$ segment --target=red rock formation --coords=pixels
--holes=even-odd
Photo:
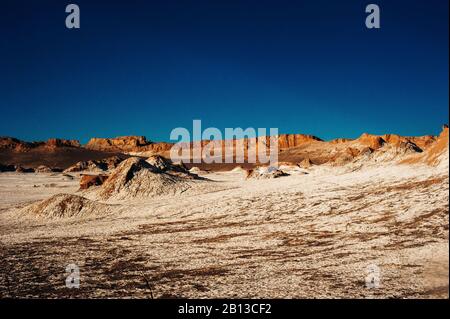
[[[44,164],[50,167],[59,166],[65,168],[79,161],[87,161],[78,166],[89,166],[93,160],[99,160],[122,153],[131,153],[130,155],[148,156],[157,154],[167,157],[174,143],[154,143],[141,136],[124,136],[113,138],[93,138],[82,148],[77,140],[51,139],[45,142],[27,142],[9,137],[0,137],[0,161],[5,164],[20,165],[35,167]],[[362,155],[361,150],[366,148],[376,151],[386,144],[402,149],[406,149],[418,152],[429,148],[437,143],[436,137],[430,135],[418,137],[405,137],[393,134],[389,134],[378,136],[364,133],[356,140],[339,138],[326,143],[319,138],[311,135],[295,134],[282,134],[278,136],[278,147],[280,151],[280,156],[279,160],[293,163],[297,163],[307,158],[317,165],[332,161],[338,158],[351,159]],[[244,158],[256,155],[258,145],[265,145],[270,147],[270,137],[263,137],[229,141],[223,140],[217,141],[211,153],[214,154],[221,149],[222,156],[233,154],[236,157],[236,145],[244,145]],[[200,144],[204,147],[212,141],[203,140]],[[187,147],[194,148],[196,144],[188,142]],[[115,167],[118,163],[112,163],[111,168]],[[102,162],[103,166],[108,165],[109,169],[110,164]],[[230,143],[233,150],[230,152]],[[199,152],[192,152],[191,155]]]
[[[449,129],[447,125],[444,125],[442,131],[436,140],[434,144],[427,149],[424,155],[427,164],[432,165],[436,165],[443,161],[448,161],[449,138]],[[446,151],[447,153],[447,158],[441,158]]]
[[[170,150],[174,144],[173,143],[159,142],[157,143],[155,143],[145,146],[146,151],[150,151],[156,153],[163,153]]]
[[[148,151],[161,152],[168,151],[174,145],[171,143],[154,143],[148,140],[143,136],[122,136],[124,137],[108,138],[92,138],[84,147],[91,150],[105,151],[124,152],[144,152]]]
[[[321,141],[323,141],[321,139],[317,137],[312,135],[294,134],[280,134],[278,140],[279,147],[280,149],[296,147],[302,145],[306,143]]]
[[[363,133],[357,140],[358,142],[371,148],[375,150],[380,148],[384,145],[386,141],[380,136],[372,135],[367,133]]]
[[[345,152],[353,158],[357,157],[361,152],[359,149],[351,147],[347,147],[349,148],[346,148]]]
[[[436,142],[436,137],[431,135],[425,135],[427,136],[413,137],[408,137],[406,138],[419,147],[423,150],[425,150]]]
[[[78,140],[70,140],[53,138],[52,139],[48,139],[46,143],[45,142],[46,146],[53,147],[79,147],[81,146]]]
[[[387,134],[380,136],[364,133],[357,141],[364,145],[376,150],[383,146],[386,143],[393,146],[401,148],[407,148],[419,152],[427,148],[435,142],[435,137],[428,135],[429,136],[413,137],[406,137],[395,134]]]
[[[123,136],[125,137],[109,138],[92,138],[85,146],[86,149],[105,151],[126,152],[147,152],[149,151],[157,154],[161,154],[170,150],[174,144],[162,142],[156,143],[151,142],[142,136]],[[278,139],[279,149],[283,149],[295,147],[302,145],[306,143],[323,141],[317,137],[311,135],[295,134],[281,134]],[[257,145],[258,141],[262,141],[266,145],[270,146],[270,137],[260,137],[258,138],[248,138],[238,141],[243,143],[245,150],[249,149],[249,145]],[[230,141],[223,140],[221,141],[217,141],[217,147],[225,149]],[[203,147],[212,141],[207,140],[201,141],[201,146]],[[191,142],[188,146],[192,149],[197,145]],[[238,142],[234,139],[232,142],[234,148]]]
[[[401,161],[401,163],[406,164],[416,164],[421,163],[430,165],[435,166],[439,164],[443,161],[448,161],[448,157],[447,158],[444,156],[446,152],[448,156],[449,139],[449,130],[447,125],[444,125],[442,131],[439,136],[435,138],[435,142],[431,144],[427,147],[423,153],[410,156]]]
[[[396,134],[386,134],[381,137],[381,138],[385,141],[390,144],[396,145],[400,145],[400,143],[405,142],[408,140],[404,137],[400,136]]]
[[[0,137],[0,149],[17,150],[24,150],[30,147],[32,143],[28,143],[15,138],[7,137]]]
[[[69,147],[80,147],[79,141],[75,140],[69,140],[53,138],[48,140],[45,142],[40,141],[38,142],[26,142],[15,138],[7,137],[0,137],[0,149],[4,149],[11,150],[15,152],[26,152],[32,149],[39,148],[46,148]]]
[[[93,186],[99,186],[103,184],[106,180],[108,177],[108,175],[82,175],[81,179],[80,180],[80,190],[88,189],[89,188]]]
[[[353,141],[353,139],[345,138],[338,138],[334,139],[330,141],[329,142],[329,143],[334,144],[339,144],[346,143],[352,141]]]
[[[85,148],[94,150],[109,151],[138,151],[142,147],[150,144],[150,142],[146,140],[145,136],[122,136],[124,137],[108,138],[92,138],[85,146]]]

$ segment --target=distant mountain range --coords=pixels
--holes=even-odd
[[[43,165],[64,169],[81,161],[99,160],[116,155],[132,155],[145,157],[156,154],[168,157],[174,143],[148,141],[144,136],[124,136],[113,138],[92,138],[87,144],[82,145],[76,140],[57,139],[57,138],[36,142],[28,142],[10,137],[0,137],[0,163],[4,165],[18,165],[33,168]],[[279,135],[278,143],[279,151],[279,161],[284,162],[296,163],[306,160],[314,164],[321,164],[329,162],[346,162],[366,152],[375,152],[381,149],[406,154],[421,153],[437,143],[438,137],[430,135],[415,137],[407,137],[393,134],[375,135],[365,133],[355,140],[341,138],[330,141],[324,141],[316,136],[300,134],[285,134]],[[245,139],[243,144],[247,155],[251,141],[262,140],[266,145],[270,145],[270,140],[267,136],[250,139]],[[216,142],[216,148],[222,148],[222,154],[229,145],[223,140]],[[218,168],[219,164],[210,164],[211,168]],[[445,124],[443,131],[449,131]],[[203,146],[210,141],[202,141]],[[194,144],[190,143],[191,149]]]

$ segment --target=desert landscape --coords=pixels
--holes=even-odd
[[[291,134],[279,136],[279,162],[276,168],[253,164],[210,164],[174,163],[169,160],[170,143],[154,143],[143,137],[93,138],[84,146],[77,141],[54,139],[43,142],[26,142],[12,138],[0,138],[0,298],[328,298],[448,298],[449,234],[449,172],[448,127],[444,126],[440,136],[405,137],[391,134],[379,135],[362,134],[359,138],[324,141],[312,135]],[[71,290],[65,286],[67,264],[76,264],[80,270],[80,288]],[[378,270],[377,287],[367,287],[370,268]]]

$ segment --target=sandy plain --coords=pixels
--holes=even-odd
[[[448,298],[449,240],[448,236],[449,182],[448,166],[402,165],[389,163],[362,168],[357,166],[332,167],[324,165],[307,169],[285,168],[291,175],[279,178],[263,180],[246,180],[242,171],[199,173],[208,180],[192,181],[190,191],[144,199],[98,201],[110,207],[107,213],[93,213],[67,218],[50,218],[24,213],[22,208],[59,193],[76,194],[97,201],[93,193],[79,191],[79,174],[45,173],[0,173],[0,297],[83,298],[238,298]],[[65,286],[66,266],[73,263],[79,267],[81,278],[80,289],[70,289]],[[377,287],[368,286],[373,270],[377,269]]]

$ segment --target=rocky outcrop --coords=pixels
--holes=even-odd
[[[437,137],[430,135],[425,135],[427,136],[413,137],[407,137],[408,140],[416,145],[423,150],[425,150],[436,142]]]
[[[169,151],[171,151],[170,150],[174,144],[173,143],[159,142],[157,143],[153,143],[149,145],[145,146],[145,148],[147,152],[158,153],[163,153]]]
[[[122,136],[124,137],[108,138],[94,138],[90,139],[88,143],[85,146],[85,148],[94,150],[109,151],[138,151],[139,148],[150,144],[150,142],[146,140],[145,136]]]
[[[178,164],[174,164],[171,160],[165,158],[159,155],[154,155],[150,157],[145,161],[155,167],[162,172],[168,173],[172,175],[177,175],[186,178],[198,178],[198,176],[192,172],[189,171],[182,163]]]
[[[30,148],[32,147],[33,143],[31,143],[25,142],[15,138],[7,137],[0,137],[0,149],[3,150],[11,150],[20,152],[21,151],[25,151]]]
[[[428,165],[436,166],[440,165],[447,169],[448,174],[449,156],[449,150],[448,146],[449,142],[448,125],[444,125],[441,132],[433,145],[429,147],[425,153],[425,160]]]
[[[353,141],[353,139],[345,138],[338,138],[334,139],[328,142],[331,144],[339,144],[346,143],[352,141]]]
[[[282,134],[278,136],[278,145],[280,149],[290,148],[300,146],[307,143],[316,142],[322,142],[322,140],[321,139],[317,137],[312,135],[296,134]]]
[[[58,194],[47,199],[23,208],[20,213],[28,216],[32,216],[47,219],[54,219],[78,217],[106,214],[111,211],[109,205],[95,202],[80,196],[69,194]]]
[[[64,170],[64,173],[80,172],[85,171],[91,172],[102,171],[106,170],[104,166],[97,161],[94,161],[91,160],[87,161],[82,161],[78,162],[75,164]]]
[[[381,136],[372,135],[367,133],[363,133],[356,141],[363,145],[370,147],[372,149],[376,150],[382,147],[386,142]]]
[[[169,160],[161,156],[157,155],[152,155],[154,156],[150,156],[146,161],[148,163],[162,171],[166,171],[171,169],[173,167],[173,163]]]
[[[85,148],[93,150],[116,152],[162,152],[170,150],[173,144],[169,143],[154,143],[148,140],[143,136],[122,136],[124,137],[108,138],[92,138],[85,146]]]
[[[121,161],[105,162],[103,159],[112,155],[150,157],[157,155],[169,157],[173,143],[155,143],[148,140],[143,136],[124,136],[113,138],[92,138],[83,148],[76,140],[50,139],[46,142],[26,142],[10,137],[0,138],[0,161],[4,163],[29,167],[35,167],[42,165],[67,168],[66,172],[90,171],[102,171],[114,169]],[[326,142],[313,135],[295,134],[282,134],[278,136],[279,160],[296,164],[308,158],[317,165],[335,162],[346,163],[361,155],[361,150],[366,149],[376,152],[380,150],[386,150],[396,156],[410,152],[417,153],[432,147],[437,141],[436,137],[430,135],[418,137],[406,137],[394,134],[374,135],[365,133],[355,140],[340,138]],[[204,140],[199,143],[187,143],[183,146],[191,149],[190,155],[176,159],[187,162],[188,158],[196,160],[203,154],[197,147],[201,145],[203,149],[207,144],[209,148],[206,152],[213,156],[222,156],[222,159],[230,160],[237,162],[236,157],[243,154],[237,151],[239,147],[243,147],[244,162],[256,157],[256,165],[258,165],[259,155],[258,149],[262,146],[270,147],[271,138],[267,136],[249,138],[238,140],[228,140],[214,141],[214,146],[210,145],[211,141]],[[221,169],[222,164],[218,164],[212,169]],[[201,169],[208,168],[200,165]],[[255,166],[250,165],[246,168]]]
[[[106,175],[102,175],[100,174],[98,175],[82,175],[81,179],[80,180],[80,190],[84,190],[94,186],[99,186],[103,184],[107,179],[110,176]]]
[[[115,199],[120,200],[136,198],[150,198],[156,196],[172,195],[183,192],[190,188],[187,179],[164,172],[147,162],[139,158],[132,157],[124,161],[117,167],[103,184],[97,194],[100,199]]]
[[[52,173],[53,171],[50,167],[43,165],[41,165],[39,166],[35,169],[36,174],[37,173]]]
[[[301,162],[297,164],[298,167],[306,169],[310,168],[313,164],[309,158],[306,158],[301,161]]]
[[[436,139],[434,143],[430,146],[421,154],[409,157],[400,162],[406,164],[425,164],[433,166],[440,166],[448,170],[449,160],[449,130],[448,125],[444,125],[440,134]]]
[[[31,168],[26,168],[19,165],[15,165],[14,168],[15,166],[15,172],[22,173],[31,173],[35,172],[35,169]]]
[[[88,149],[105,151],[136,152],[148,152],[156,154],[160,154],[169,151],[174,144],[162,142],[156,143],[149,141],[144,136],[123,136],[125,137],[109,138],[93,138],[84,146]],[[322,141],[321,139],[312,135],[296,134],[281,134],[278,138],[278,145],[280,149],[295,147],[312,142]],[[257,145],[259,141],[266,145],[270,146],[270,137],[261,137],[259,138],[252,138],[244,139],[242,142],[245,148],[248,149],[250,144]],[[221,147],[223,149],[228,146],[229,141],[223,140],[217,143],[217,147]],[[204,139],[201,143],[202,147],[212,142]],[[190,143],[188,147],[193,148],[197,145]],[[236,146],[236,140],[231,143]]]
[[[395,134],[387,134],[379,136],[365,133],[360,137],[356,141],[364,145],[368,146],[374,150],[380,149],[383,145],[388,144],[394,147],[402,148],[406,148],[417,152],[421,152],[428,147],[434,143],[436,139],[430,135],[418,137],[406,137]]]
[[[257,167],[254,169],[249,170],[248,169],[246,178],[249,179],[268,179],[277,178],[290,175],[283,171],[274,167]]]
[[[81,161],[64,170],[65,173],[74,172],[88,171],[92,172],[101,171],[106,171],[115,169],[123,160],[123,158],[118,156],[112,156],[101,160],[97,160]]]
[[[421,144],[426,144],[426,137],[417,138],[409,138],[394,134],[387,134],[382,136],[383,139],[389,144],[395,147],[406,149],[417,152],[422,152],[422,149],[413,142],[413,140],[421,141],[421,138],[423,143]]]
[[[70,140],[53,138],[48,140],[44,142],[41,141],[37,142],[26,142],[15,138],[7,137],[0,137],[0,149],[9,150],[16,152],[26,152],[32,149],[39,148],[45,148],[50,149],[60,147],[81,147],[79,141],[75,140]]]
[[[70,140],[53,138],[52,139],[48,139],[46,143],[45,141],[45,145],[49,147],[79,147],[81,146],[79,141],[77,140]]]
[[[354,158],[358,156],[361,152],[358,148],[352,147],[348,147],[345,149],[345,153],[349,155],[352,158]]]

